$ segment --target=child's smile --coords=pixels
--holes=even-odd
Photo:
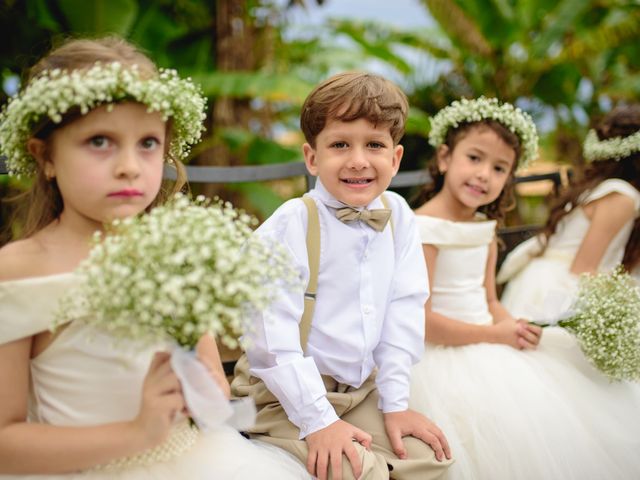
[[[359,207],[365,207],[386,190],[398,170],[404,147],[395,145],[387,125],[375,125],[363,118],[354,121],[346,122],[335,120],[329,120],[322,131],[317,135],[315,148],[305,143],[303,150],[308,170],[313,175],[319,176],[323,185],[336,199],[348,205]]]
[[[496,200],[502,191],[513,170],[516,154],[513,148],[506,144],[494,131],[487,128],[472,128],[456,144],[452,151],[446,147],[439,152],[438,163],[440,170],[446,174],[442,193],[465,211],[466,216],[472,217],[477,209]]]

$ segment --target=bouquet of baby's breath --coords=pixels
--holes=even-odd
[[[253,217],[234,209],[229,203],[211,202],[203,197],[192,200],[179,194],[166,204],[155,208],[149,213],[113,222],[103,234],[96,234],[94,247],[79,269],[82,281],[78,291],[71,292],[63,301],[58,322],[67,321],[79,312],[86,312],[86,321],[99,326],[115,336],[152,342],[172,337],[180,346],[193,347],[204,333],[211,333],[232,349],[238,345],[238,338],[245,330],[253,310],[265,308],[273,300],[279,286],[290,287],[300,280],[280,246],[252,235]]]
[[[583,275],[580,279],[579,290],[572,310],[574,314],[558,321],[556,325],[563,327],[576,336],[583,352],[593,365],[610,378],[618,380],[640,380],[640,289],[630,275],[624,271],[621,266],[610,273],[601,273],[594,275]],[[545,327],[550,324],[540,324]]]

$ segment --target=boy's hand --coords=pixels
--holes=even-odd
[[[330,425],[309,435],[305,439],[308,446],[307,471],[321,480],[328,478],[328,468],[330,464],[334,480],[342,480],[342,454],[346,455],[350,463],[355,478],[359,478],[362,473],[362,463],[357,450],[353,444],[354,440],[370,450],[372,438],[369,434],[342,420],[338,420]]]
[[[385,428],[390,442],[395,454],[401,459],[407,459],[407,454],[406,449],[402,440],[403,436],[412,436],[421,440],[432,448],[438,461],[442,461],[445,456],[449,460],[451,457],[450,449],[446,438],[440,429],[433,423],[424,416],[419,413],[409,409],[404,411],[385,413],[384,418]]]

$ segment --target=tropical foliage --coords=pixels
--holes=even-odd
[[[210,103],[206,139],[193,153],[193,162],[223,165],[257,164],[300,160],[297,120],[302,100],[316,82],[339,69],[381,67],[410,93],[412,107],[405,144],[405,169],[422,167],[431,150],[426,140],[430,115],[456,98],[483,94],[518,103],[547,131],[544,157],[567,162],[579,162],[579,143],[591,120],[617,100],[637,99],[640,92],[640,6],[638,2],[615,0],[416,0],[435,18],[434,26],[417,31],[354,20],[335,19],[329,23],[306,26],[303,34],[291,35],[292,27],[288,22],[287,9],[322,1],[230,0],[51,0],[6,0],[0,4],[0,27],[4,37],[0,47],[0,74],[5,88],[0,93],[0,103],[14,86],[19,75],[59,39],[68,35],[120,34],[144,48],[160,66],[175,68],[202,84]],[[223,190],[206,190],[243,205],[264,218],[286,197],[300,192],[297,184],[251,185]]]

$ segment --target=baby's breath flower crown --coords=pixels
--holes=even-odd
[[[529,114],[514,106],[509,103],[501,103],[495,98],[480,97],[476,99],[461,99],[452,103],[438,112],[431,120],[431,129],[429,133],[429,143],[436,148],[445,142],[447,133],[450,128],[456,128],[463,124],[477,122],[487,119],[491,119],[499,122],[512,132],[519,137],[522,147],[522,154],[517,168],[524,168],[537,158],[538,142],[538,136],[535,124]]]
[[[191,146],[199,141],[202,133],[206,102],[199,89],[191,80],[180,78],[175,70],[161,69],[156,77],[148,79],[142,78],[137,66],[125,67],[117,62],[105,64],[97,63],[87,70],[76,70],[68,71],[57,69],[46,71],[28,84],[24,91],[12,99],[0,115],[0,149],[7,158],[7,165],[10,175],[29,177],[36,172],[36,162],[26,149],[27,140],[32,136],[32,129],[46,117],[57,124],[61,122],[65,113],[77,107],[83,115],[101,105],[108,105],[127,100],[139,102],[147,106],[149,112],[160,112],[164,120],[173,119],[173,131],[169,152],[174,158],[183,159],[188,155]]]
[[[634,153],[640,152],[640,131],[625,137],[616,137],[604,140],[599,140],[598,136],[595,130],[590,130],[585,139],[583,147],[583,154],[586,161],[591,162],[612,159],[619,160],[628,156]]]

